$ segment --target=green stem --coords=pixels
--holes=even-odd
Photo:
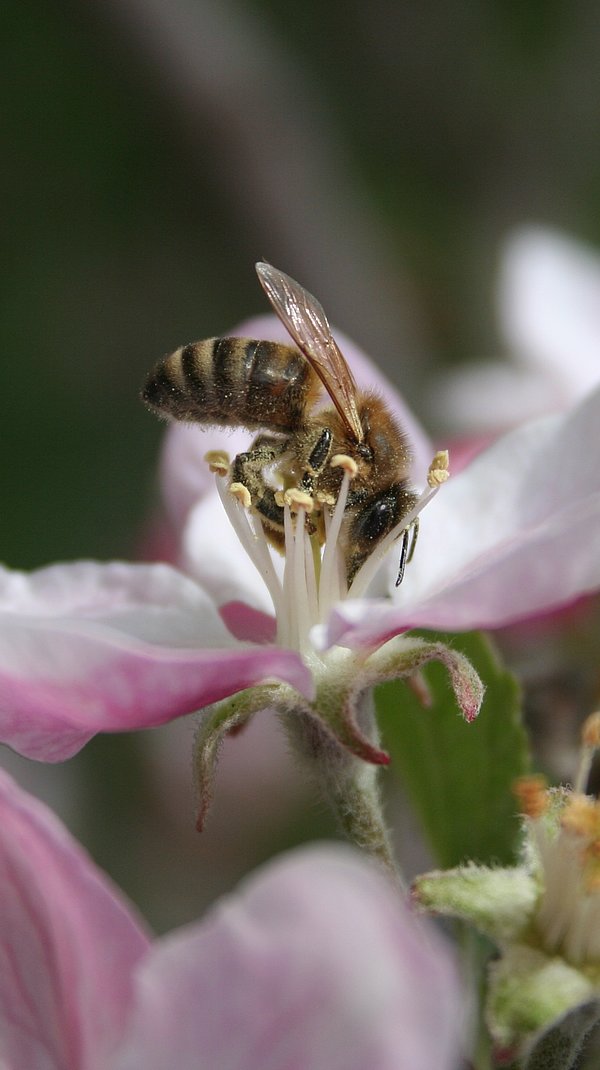
[[[280,717],[293,751],[311,775],[349,841],[374,856],[404,889],[404,882],[395,859],[387,827],[384,820],[380,793],[377,779],[378,767],[357,758],[339,744],[318,720],[298,709],[294,714]],[[367,702],[371,704],[370,695]]]

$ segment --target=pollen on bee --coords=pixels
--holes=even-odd
[[[427,479],[429,487],[434,488],[441,486],[449,477],[449,450],[443,450],[436,453],[429,467]]]
[[[221,450],[210,450],[204,456],[204,460],[208,465],[211,472],[219,476],[228,476],[230,468],[230,458],[228,452]]]
[[[339,467],[352,478],[358,473],[358,466],[355,460],[347,454],[335,454],[330,461],[330,466],[333,468]]]
[[[251,495],[247,488],[241,483],[237,482],[231,484],[228,489],[230,494],[237,499],[244,509],[249,509],[251,505]]]

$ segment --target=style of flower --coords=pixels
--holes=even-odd
[[[413,916],[378,869],[348,847],[319,845],[299,850],[267,865],[235,894],[217,903],[204,919],[154,941],[135,912],[48,809],[0,771],[0,1064],[15,1070],[207,1070],[226,1066],[231,1070],[364,1070],[453,1070],[460,1058],[465,998],[448,948],[438,935]]]
[[[434,872],[418,878],[414,885],[414,899],[423,909],[468,919],[496,943],[501,957],[490,966],[486,1018],[498,1050],[506,1056],[524,1052],[541,1032],[577,1008],[586,1007],[585,1030],[600,1019],[600,802],[584,793],[594,751],[600,747],[600,713],[584,722],[580,766],[573,788],[548,788],[542,776],[525,777],[514,785],[523,812],[525,837],[521,864],[513,868],[490,868],[468,864],[453,870]]]
[[[476,363],[457,369],[439,380],[433,394],[436,419],[459,434],[490,435],[537,415],[564,410],[577,403],[600,384],[600,258],[598,252],[552,228],[532,225],[519,228],[508,238],[502,254],[497,289],[497,311],[500,334],[506,342],[512,359]]]

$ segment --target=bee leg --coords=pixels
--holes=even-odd
[[[419,519],[417,516],[410,526],[412,533],[412,539],[406,562],[407,565],[412,561],[418,538],[419,530]]]
[[[417,517],[404,531],[402,535],[402,544],[397,576],[395,583],[396,588],[401,585],[404,576],[406,565],[410,563],[413,557],[415,548],[417,542],[419,527],[419,521]]]
[[[240,483],[248,489],[254,501],[256,489],[264,487],[264,470],[274,464],[285,450],[287,444],[286,440],[279,439],[265,435],[260,435],[252,444],[248,451],[238,454],[233,461],[231,471],[231,482]]]
[[[284,512],[282,507],[276,503],[274,489],[265,483],[264,470],[275,464],[285,452],[288,446],[287,440],[267,435],[260,435],[255,440],[248,451],[237,455],[234,459],[231,470],[231,483],[241,483],[248,490],[251,500],[252,510],[260,517],[266,536],[273,546],[280,551],[284,545]]]
[[[404,577],[405,568],[409,558],[410,528],[406,528],[403,533],[402,538],[401,550],[396,581],[395,582],[396,587],[400,586]]]
[[[315,477],[321,473],[325,466],[329,458],[333,437],[331,430],[325,426],[320,434],[308,457],[308,464],[300,483],[300,488],[311,495],[315,494]]]

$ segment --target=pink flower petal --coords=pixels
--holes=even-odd
[[[385,1070],[452,1070],[459,1062],[461,1023],[464,1019],[464,998],[446,949],[437,935],[408,914],[397,893],[374,867],[346,848],[319,847],[301,851],[273,863],[245,885],[238,895],[220,903],[199,926],[192,926],[159,942],[137,972],[137,1001],[130,1034],[110,1070],[161,1070],[170,1065],[182,1070],[198,1070],[198,1066],[239,1070]]]
[[[54,566],[28,575],[3,571],[0,580],[0,739],[24,755],[50,761],[62,760],[78,751],[97,731],[127,730],[160,724],[228,696],[237,691],[272,678],[285,680],[311,698],[313,690],[312,677],[297,654],[273,647],[241,646],[227,631],[213,603],[196,584],[167,566],[130,566],[118,563],[103,565],[83,562],[70,566]]]
[[[418,626],[459,630],[480,627],[497,627],[571,601],[600,586],[600,467],[598,463],[598,428],[600,424],[600,389],[570,413],[533,422],[509,433],[477,457],[469,467],[448,482],[423,513],[417,549],[400,588],[392,591],[396,605],[370,601],[340,603],[321,638],[322,645],[337,642],[353,647],[372,646],[408,628]],[[390,565],[390,581],[393,585],[393,560]]]
[[[108,1053],[120,1038],[131,1006],[131,971],[147,950],[148,940],[134,914],[44,805],[20,790],[6,774],[0,771],[0,886],[2,890],[0,925],[0,1063],[11,1070],[97,1070],[107,1065]]]

